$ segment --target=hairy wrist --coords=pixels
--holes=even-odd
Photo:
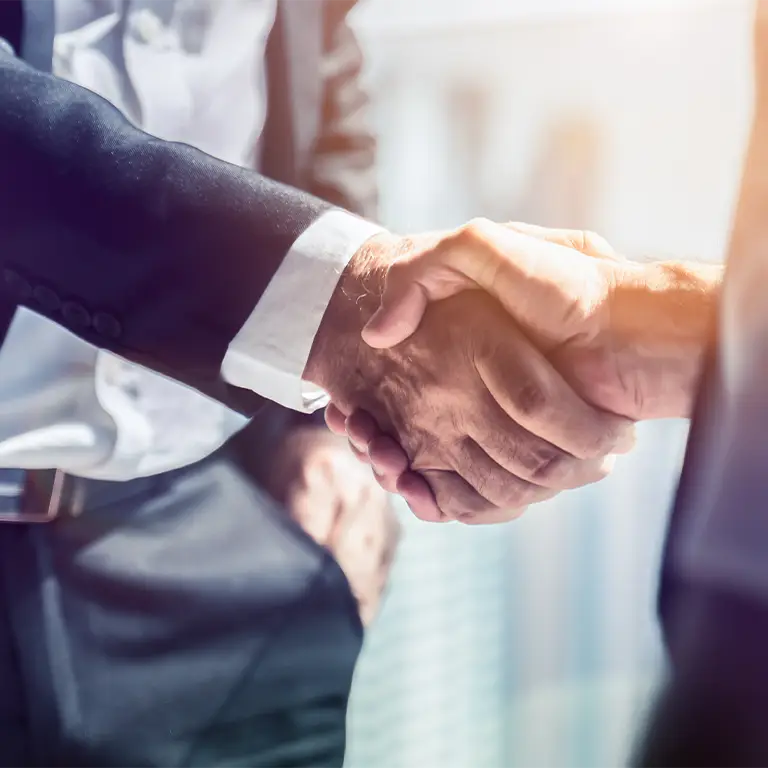
[[[358,374],[361,366],[370,355],[370,350],[362,343],[361,334],[362,329],[379,305],[387,269],[392,261],[397,257],[401,248],[399,239],[388,233],[381,233],[367,240],[352,258],[342,274],[316,334],[302,378],[317,385],[334,397],[340,380],[344,379],[344,388],[349,389],[350,378]]]

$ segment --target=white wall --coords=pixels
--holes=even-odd
[[[359,24],[377,31],[396,34],[412,32],[416,28],[431,30],[437,28],[488,22],[515,21],[535,19],[562,18],[603,14],[635,13],[653,11],[672,12],[682,9],[700,8],[704,6],[722,6],[732,0],[474,0],[470,2],[463,0],[363,0],[358,8]]]
[[[749,113],[750,2],[732,0],[728,4],[702,5],[695,11],[636,14],[600,14],[584,19],[463,28],[440,33],[378,38],[370,26],[363,27],[371,60],[371,78],[379,96],[385,213],[396,224],[418,226],[448,210],[455,220],[478,211],[469,200],[458,206],[463,195],[457,173],[457,156],[452,153],[451,94],[464,85],[488,89],[489,125],[478,170],[487,208],[506,200],[511,208],[526,197],[539,143],[553,123],[568,116],[595,122],[603,139],[603,168],[594,222],[585,222],[631,252],[662,251],[716,257],[722,253]]]

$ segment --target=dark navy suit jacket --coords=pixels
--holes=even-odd
[[[49,75],[53,34],[51,0],[6,0],[0,4],[0,35],[11,44],[0,56],[0,330],[6,327],[18,305],[27,305],[90,342],[184,382],[249,415],[261,405],[260,397],[228,385],[220,378],[220,366],[228,344],[242,326],[294,240],[332,204],[251,172],[220,162],[188,146],[156,140],[130,125],[117,110],[97,95]],[[312,151],[322,147],[322,133],[292,121],[291,148],[267,152],[271,134],[298,112],[276,105],[264,134],[264,171],[300,182],[337,203],[349,204],[343,188],[313,172]],[[342,132],[354,123],[355,98],[335,100],[320,83],[315,90],[323,115]],[[318,5],[313,3],[283,4],[277,19],[282,39],[271,38],[269,46],[274,61],[276,51],[287,57],[289,35],[302,28],[285,8]],[[319,15],[321,34],[315,48],[319,55],[338,42],[340,26]],[[286,93],[279,78],[293,77],[285,63],[268,68],[272,94]],[[370,152],[369,136],[353,137],[352,151]],[[360,62],[353,61],[328,73],[338,81]],[[351,3],[328,3],[342,21]],[[326,150],[339,156],[339,142],[326,134]]]
[[[374,201],[373,142],[364,122],[365,98],[356,81],[361,57],[344,19],[353,2],[279,2],[276,23],[267,46],[268,118],[258,148],[262,172],[316,194],[306,194],[263,176],[215,160],[191,148],[154,139],[129,125],[111,105],[92,93],[49,75],[54,25],[50,0],[0,0],[0,36],[10,41],[9,50],[0,51],[0,335],[20,304],[29,305],[88,341],[163,372],[250,414],[260,406],[259,397],[227,386],[218,375],[222,357],[295,239],[333,203],[370,216]],[[249,643],[237,652],[265,646],[271,649],[252,673],[264,697],[261,720],[275,724],[271,730],[255,719],[243,721],[243,706],[234,701],[196,742],[194,764],[209,764],[235,749],[241,735],[252,765],[342,765],[346,709],[353,668],[362,643],[362,631],[355,601],[341,571],[326,552],[281,528],[284,521],[265,505],[261,539],[264,568],[264,616],[250,617]],[[285,625],[286,590],[303,588],[296,576],[311,569],[317,573]],[[244,436],[250,435],[268,449],[270,434],[262,416]],[[269,553],[283,552],[280,572],[272,574]],[[198,511],[210,525],[210,508],[198,506]],[[286,675],[301,684],[285,686]],[[249,446],[251,462],[259,454]]]

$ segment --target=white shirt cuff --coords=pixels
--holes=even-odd
[[[325,213],[298,238],[286,256],[245,324],[230,344],[222,364],[222,376],[232,385],[253,390],[258,394],[281,405],[298,411],[311,412],[327,404],[328,396],[324,391],[301,378],[322,318],[343,271],[354,254],[367,239],[382,231],[380,227],[341,210],[332,210]]]

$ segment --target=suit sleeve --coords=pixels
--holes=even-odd
[[[212,158],[188,146],[160,141],[131,126],[113,106],[87,90],[32,69],[4,50],[0,52],[0,280],[8,306],[27,305],[91,343],[170,376],[215,397],[245,413],[252,413],[261,401],[251,393],[224,383],[220,366],[230,343],[240,332],[294,243],[330,208],[328,203]]]

